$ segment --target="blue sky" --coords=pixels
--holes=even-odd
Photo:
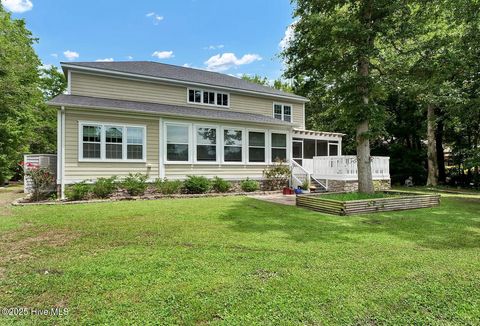
[[[140,0],[135,2],[104,0],[61,1],[47,0],[1,0],[5,7],[13,12],[13,17],[25,19],[28,27],[39,41],[35,48],[43,63],[58,65],[60,61],[131,60],[150,60],[213,70],[234,75],[244,74],[257,74],[273,79],[278,78],[282,72],[282,61],[277,56],[281,49],[279,44],[284,37],[287,26],[292,22],[292,7],[289,0],[243,0],[239,1],[201,0]]]

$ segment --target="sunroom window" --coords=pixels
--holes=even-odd
[[[273,162],[280,161],[281,161],[285,162],[287,158],[287,147],[286,134],[275,133],[271,133],[271,157]]]
[[[224,129],[224,162],[242,162],[243,158],[242,157],[242,130],[230,129]]]
[[[217,137],[217,132],[216,128],[200,127],[196,127],[196,148],[197,158],[196,156],[197,161],[216,161],[217,159],[216,151]]]
[[[166,127],[167,131],[167,135],[166,139],[167,145],[167,161],[189,161],[189,127],[185,125],[180,125],[168,124]]]
[[[249,162],[265,162],[265,133],[263,132],[249,132]]]

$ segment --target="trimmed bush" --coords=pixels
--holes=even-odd
[[[98,178],[94,184],[92,188],[92,191],[95,196],[99,198],[106,198],[116,191],[117,187],[117,185],[116,181],[117,177],[113,176],[114,177],[106,178]]]
[[[241,181],[240,185],[242,190],[246,192],[251,192],[255,191],[259,189],[259,182],[248,178],[245,180]]]
[[[192,194],[200,194],[208,192],[211,188],[211,184],[209,180],[205,177],[201,176],[187,176],[187,178],[184,182],[183,187],[186,192]]]
[[[216,192],[220,193],[224,193],[229,191],[231,187],[231,183],[219,177],[214,177],[211,182],[212,186],[212,189]]]
[[[77,183],[70,186],[65,190],[65,196],[66,196],[68,200],[76,201],[79,200],[83,200],[87,198],[91,191],[91,185],[86,184],[86,180],[81,182]]]
[[[154,185],[157,191],[162,194],[165,195],[169,195],[179,193],[181,189],[183,184],[182,181],[178,180],[167,180],[167,178],[163,179],[158,179],[156,180]]]
[[[129,174],[126,178],[125,177],[121,183],[121,187],[128,192],[129,195],[134,196],[139,196],[144,194],[148,186],[147,182],[146,184],[147,177],[148,176],[140,173],[134,173],[136,174],[129,173]]]

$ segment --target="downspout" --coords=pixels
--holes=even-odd
[[[63,105],[61,108],[61,173],[61,199],[64,200],[65,198],[65,182],[64,178],[65,174],[65,108]]]

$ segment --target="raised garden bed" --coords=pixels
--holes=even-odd
[[[305,194],[297,195],[296,200],[296,206],[305,208],[316,211],[337,215],[350,215],[377,212],[403,210],[432,207],[440,204],[440,195],[436,194],[424,194],[407,192],[381,192],[370,195],[365,195],[366,199],[355,199],[362,198],[362,194],[350,194],[346,193],[336,194]]]

